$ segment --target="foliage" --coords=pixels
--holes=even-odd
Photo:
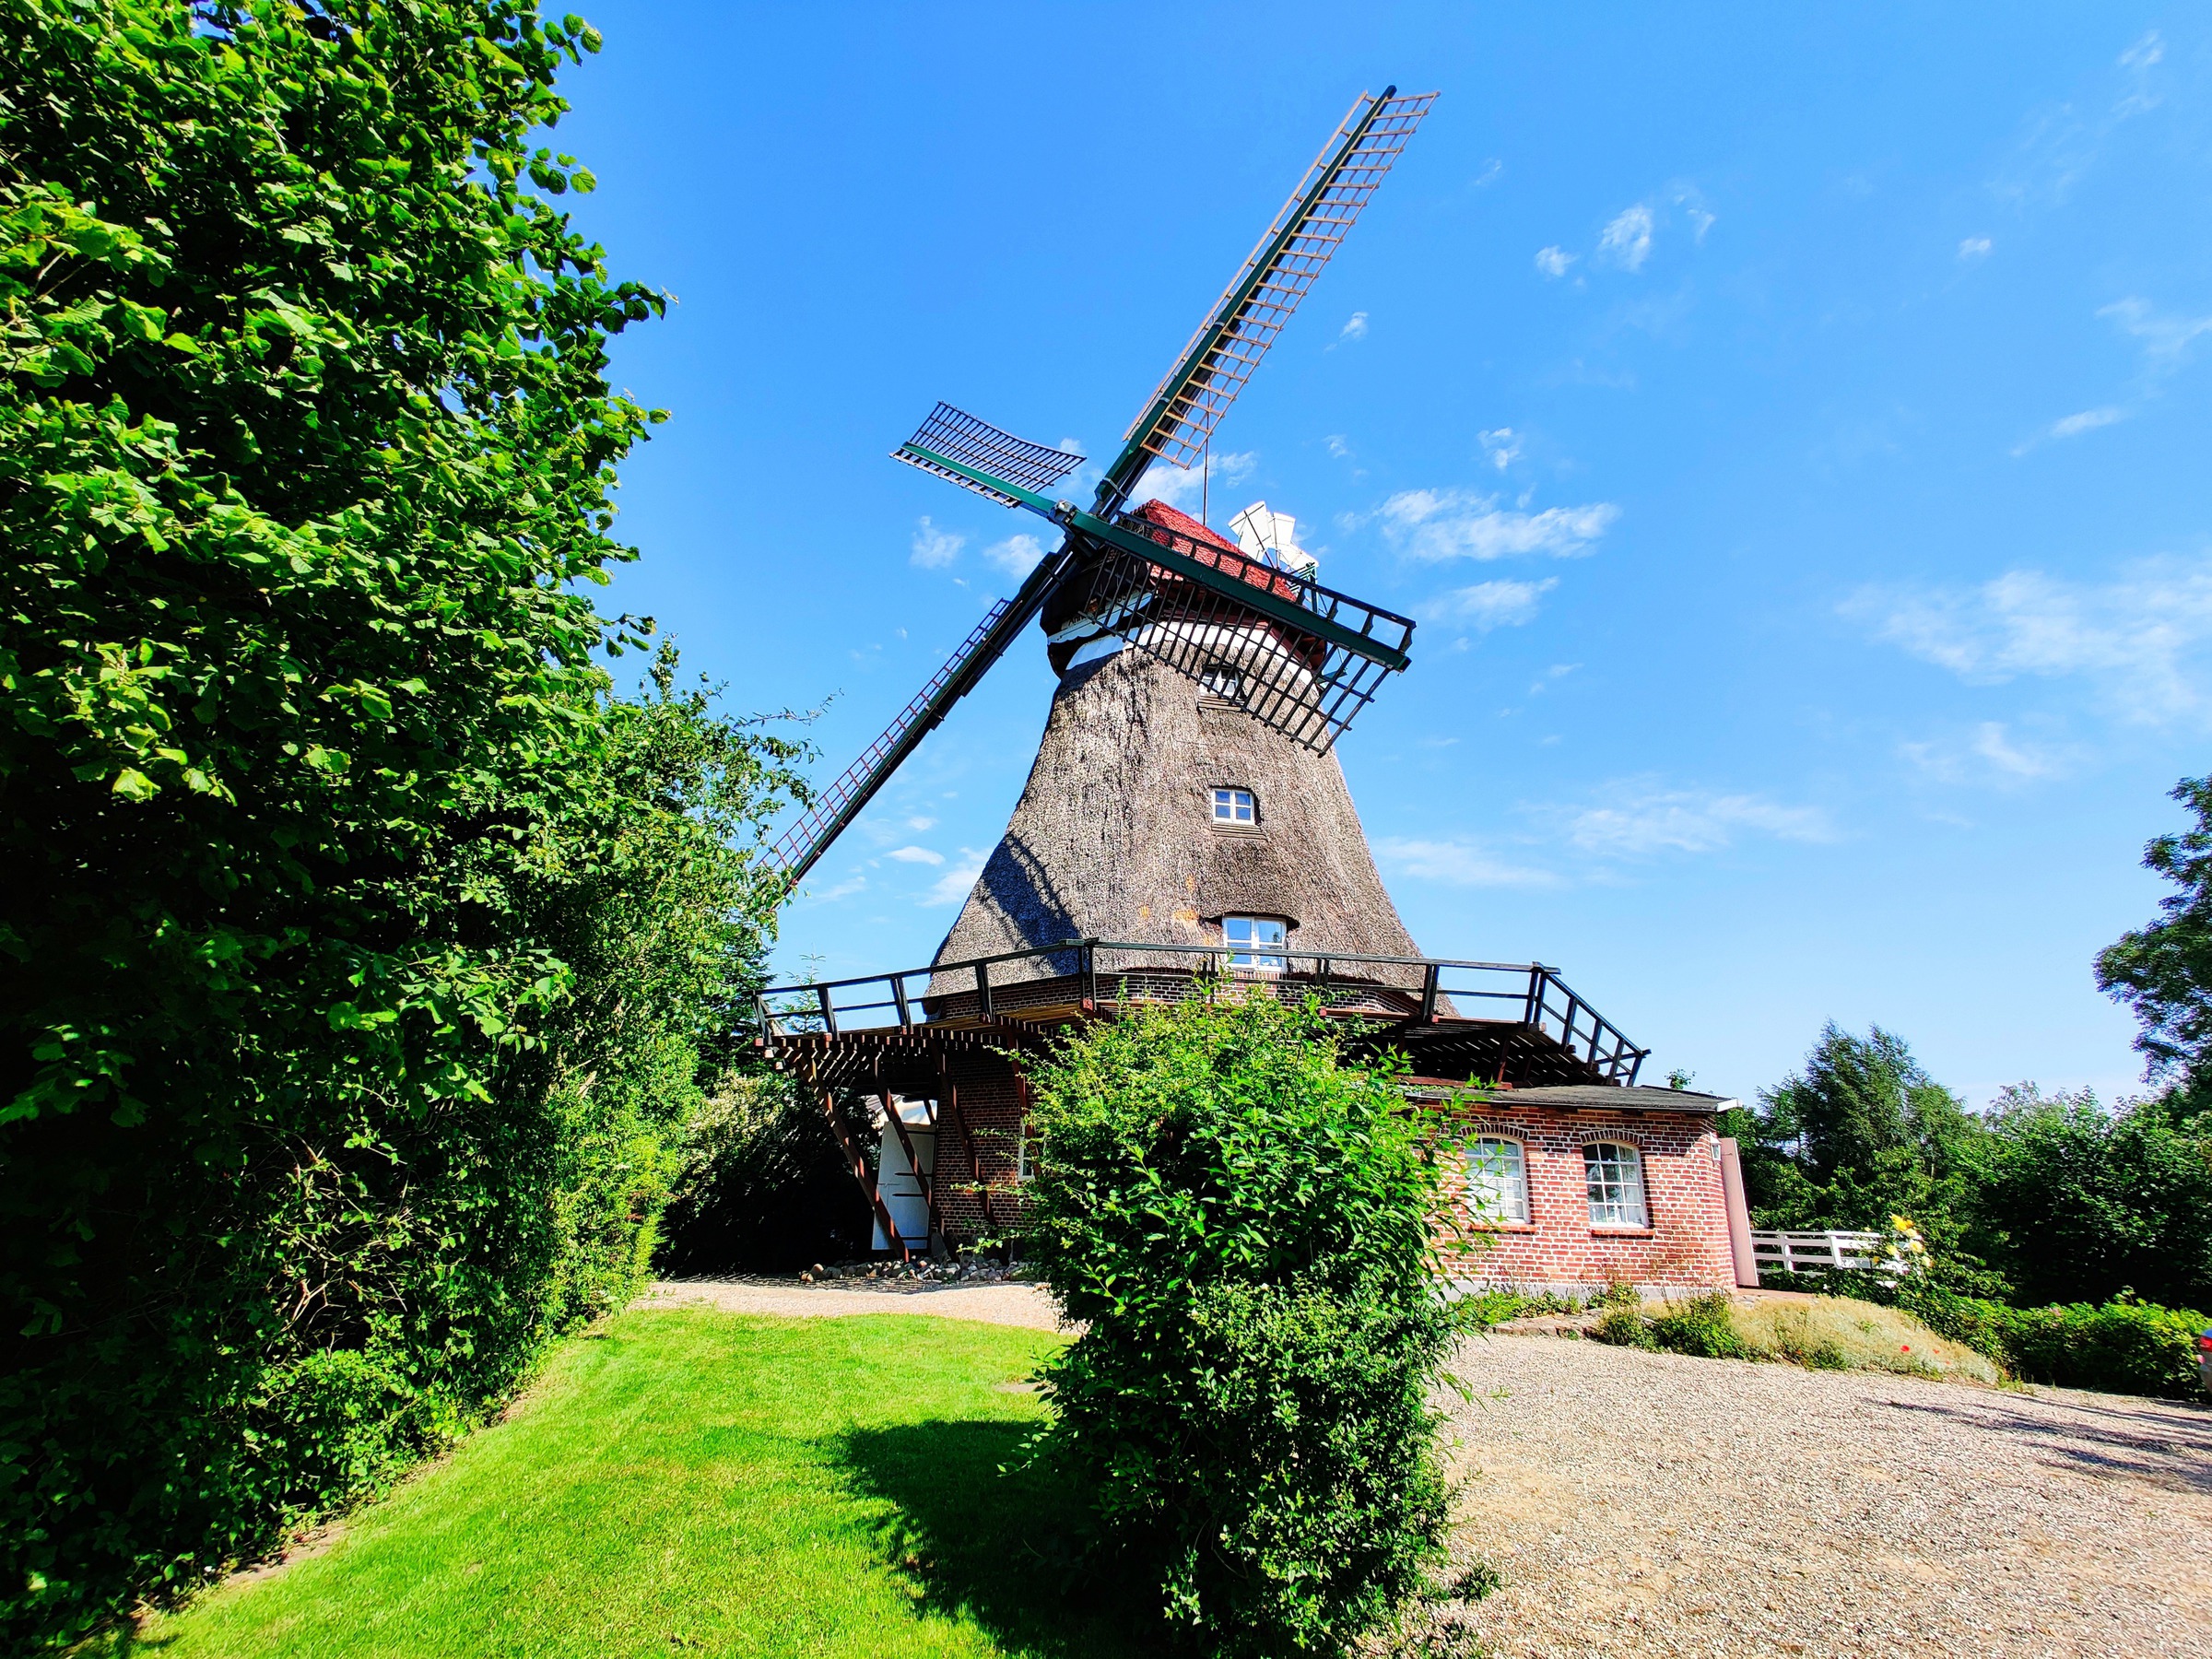
[[[696,1309],[620,1313],[558,1347],[521,1408],[347,1524],[344,1548],[303,1554],[276,1573],[231,1583],[116,1648],[183,1659],[438,1659],[452,1655],[806,1654],[819,1659],[993,1659],[1001,1654],[1132,1655],[1141,1651],[1107,1606],[1074,1606],[1045,1558],[1070,1523],[1072,1498],[1040,1472],[1000,1474],[1043,1415],[1034,1396],[1006,1389],[1060,1344],[1055,1335],[920,1316],[771,1321]]]
[[[2195,1348],[2195,1335],[2211,1323],[2203,1313],[2158,1306],[2123,1296],[2101,1305],[2078,1303],[2027,1308],[1952,1293],[1936,1285],[1909,1284],[1899,1291],[1898,1301],[1940,1335],[1975,1348],[2023,1380],[2065,1386],[2174,1398],[2196,1398],[2202,1392]]]
[[[656,1268],[670,1275],[736,1271],[787,1272],[807,1265],[865,1253],[873,1219],[820,1106],[800,1097],[788,1079],[775,1073],[732,1073],[721,1079],[686,1135]]]
[[[1056,1417],[1043,1449],[1091,1495],[1102,1547],[1155,1593],[1170,1624],[1214,1653],[1266,1655],[1332,1650],[1386,1623],[1440,1559],[1447,1502],[1429,1394],[1462,1324],[1445,1303],[1434,1227],[1444,1212],[1439,1167],[1387,1073],[1340,1067],[1321,1014],[1223,994],[1171,1007],[1148,1007],[1071,1039],[1032,1077],[1043,1159],[1031,1190],[1028,1245],[1067,1316],[1087,1328],[1043,1372]]]
[[[1880,1371],[1932,1378],[1960,1378],[1995,1383],[2003,1372],[1971,1343],[1946,1337],[1901,1308],[1834,1295],[1817,1295],[1803,1302],[1767,1300],[1745,1305],[1724,1292],[1664,1304],[1655,1314],[1626,1302],[1609,1307],[1590,1334],[1595,1341],[1696,1357],[1786,1362],[1812,1370]]]
[[[2196,822],[2187,830],[2158,836],[2147,844],[2142,864],[2180,889],[2160,900],[2160,919],[2124,935],[2100,954],[2095,964],[2098,986],[2131,1007],[2143,1026],[2136,1045],[2147,1057],[2154,1077],[2180,1082],[2198,1106],[2212,1096],[2212,777],[2182,780],[2170,794],[2192,812]]]
[[[592,180],[528,136],[560,114],[555,70],[598,42],[578,19],[544,23],[523,0],[0,0],[0,1312],[15,1347],[0,1380],[0,1632],[16,1646],[75,1635],[132,1594],[185,1586],[448,1437],[512,1389],[550,1334],[625,1294],[652,1245],[672,1128],[698,1105],[725,1006],[753,971],[776,894],[731,849],[783,785],[791,747],[714,716],[664,657],[644,700],[616,700],[592,653],[618,645],[583,591],[630,553],[610,538],[613,465],[655,418],[607,387],[606,336],[662,308],[644,288],[615,281],[549,200]]]
[[[1705,1358],[1751,1359],[1751,1350],[1737,1333],[1731,1320],[1732,1297],[1724,1291],[1668,1303],[1651,1322],[1652,1337],[1662,1350]]]
[[[1591,1339],[1615,1346],[1637,1347],[1655,1351],[1657,1345],[1650,1321],[1638,1306],[1618,1302],[1607,1305],[1588,1334]]]
[[[1857,1230],[1878,1227],[1891,1215],[1909,1214],[1927,1225],[1936,1249],[1947,1252],[1959,1242],[1955,1218],[1978,1171],[1983,1136],[1980,1125],[1951,1093],[1929,1078],[1901,1039],[1877,1027],[1862,1039],[1830,1023],[1799,1071],[1761,1093],[1757,1114],[1738,1109],[1724,1113],[1718,1131],[1739,1141],[1747,1197],[1758,1227]]]
[[[1969,1242],[2010,1281],[2022,1303],[2108,1299],[2130,1288],[2154,1301],[2212,1306],[2212,1122],[2181,1120],[2171,1095],[2125,1104],[2109,1114],[2088,1090],[2046,1096],[2023,1084],[2003,1091],[1990,1114],[1991,1148],[1967,1230]]]

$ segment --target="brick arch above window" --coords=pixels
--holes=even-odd
[[[1657,1139],[1645,1131],[1625,1128],[1606,1127],[1583,1129],[1575,1132],[1573,1144],[1578,1147],[1610,1143],[1632,1147],[1644,1153],[1653,1151]]]

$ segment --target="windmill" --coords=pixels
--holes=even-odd
[[[1129,498],[1156,457],[1183,467],[1205,464],[1214,430],[1365,206],[1436,96],[1385,90],[1359,98],[1138,415],[1085,509],[1052,492],[1086,457],[1016,437],[942,402],[894,456],[1007,507],[1030,511],[1059,526],[1062,539],[1010,599],[999,601],[890,724],[773,844],[771,855],[788,885],[802,878],[959,700],[973,689],[1033,619],[1044,617],[1057,667],[1099,641],[1132,646],[1316,755],[1325,755],[1386,677],[1407,666],[1412,621],[1321,585],[1310,562],[1284,558],[1266,530],[1253,529],[1249,547],[1226,541],[1167,509],[1128,511]]]

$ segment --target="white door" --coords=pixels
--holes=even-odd
[[[928,1242],[929,1223],[927,1200],[909,1161],[904,1143],[887,1117],[879,1144],[877,1193],[900,1237],[899,1241],[910,1248],[924,1248]],[[885,1102],[887,1110],[896,1110],[926,1176],[934,1173],[935,1115],[934,1101],[891,1096]],[[877,1217],[872,1247],[880,1251],[894,1247],[894,1241],[885,1237],[881,1216]]]

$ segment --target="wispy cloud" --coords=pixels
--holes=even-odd
[[[2011,453],[2016,457],[2025,454],[2043,441],[2066,439],[2120,422],[2127,418],[2129,411],[2118,406],[2106,406],[2083,411],[2060,418],[2014,447]]]
[[[2146,371],[2157,376],[2170,373],[2183,366],[2197,340],[2212,333],[2212,314],[2194,317],[2160,312],[2141,297],[2131,296],[2099,310],[2098,316],[2112,319],[2125,333],[2141,342]]]
[[[1619,515],[1620,508],[1609,502],[1532,512],[1498,507],[1497,497],[1453,489],[1401,491],[1385,500],[1380,511],[1387,538],[1416,559],[1437,560],[1465,557],[1484,560],[1526,553],[1570,557],[1583,553]]]
[[[893,860],[903,863],[926,865],[934,866],[941,865],[946,862],[943,854],[933,850],[916,845],[908,845],[890,850],[884,855]]]
[[[1330,434],[1324,440],[1324,444],[1327,453],[1333,458],[1342,458],[1349,454],[1349,445],[1344,434]]]
[[[1386,837],[1374,843],[1385,865],[1409,877],[1461,887],[1524,888],[1547,888],[1560,885],[1559,877],[1549,870],[1506,862],[1477,842],[1465,840],[1429,840]]]
[[[1900,743],[1900,753],[1919,771],[1936,781],[1950,783],[1984,782],[2013,785],[2061,777],[2072,769],[2072,756],[2046,746],[2016,741],[2003,722],[1983,722],[1961,738]]]
[[[967,542],[966,535],[935,528],[930,517],[925,515],[921,518],[912,540],[911,559],[914,565],[926,569],[941,569],[952,563]]]
[[[1987,256],[1993,250],[1994,244],[1991,238],[1984,236],[1971,236],[1961,240],[1958,246],[1957,256],[1960,261],[1972,261]]]
[[[2212,556],[2138,562],[2116,582],[2093,584],[2064,581],[2035,571],[2012,571],[1977,587],[1868,587],[1846,599],[1841,613],[1870,627],[1877,637],[1976,685],[2001,684],[2022,677],[2085,678],[2123,719],[2147,724],[2206,719],[2212,707]]]
[[[1206,480],[1232,487],[1241,483],[1256,467],[1258,457],[1256,451],[1214,454],[1199,467],[1186,469],[1155,459],[1134,493],[1134,500],[1155,499],[1182,511],[1195,512],[1205,496]]]
[[[2121,54],[2117,61],[2122,66],[2138,70],[2147,69],[2159,62],[2165,53],[2160,31],[2152,29]]]
[[[1557,246],[1546,246],[1535,255],[1535,266],[1542,275],[1551,278],[1562,277],[1580,255],[1569,253]]]
[[[1759,794],[1665,787],[1653,779],[1637,777],[1612,784],[1596,805],[1559,809],[1568,839],[1580,850],[1602,856],[1641,857],[1669,852],[1697,853],[1724,849],[1747,832],[1798,842],[1826,842],[1839,838],[1827,814],[1818,807],[1784,805]]]
[[[1558,578],[1546,578],[1539,581],[1498,580],[1473,584],[1444,594],[1429,607],[1428,616],[1435,621],[1462,623],[1482,632],[1498,627],[1524,625],[1535,618],[1541,596],[1558,585]]]
[[[933,817],[917,816],[908,818],[905,821],[906,827],[914,831],[923,832],[934,828],[938,820]]]
[[[1521,440],[1511,428],[1478,432],[1478,440],[1494,466],[1500,471],[1507,470],[1522,453]]]
[[[1367,337],[1369,331],[1369,313],[1364,311],[1354,312],[1343,326],[1338,336],[1339,341],[1359,341]]]
[[[1650,206],[1639,203],[1622,211],[1605,227],[1594,257],[1631,272],[1639,271],[1651,254],[1653,242],[1654,217]]]
[[[934,884],[920,901],[925,908],[962,903],[971,890],[983,867],[985,855],[975,849],[962,848],[958,858]]]
[[[982,557],[991,564],[1018,579],[1026,578],[1045,554],[1039,537],[1021,532],[984,549]]]

